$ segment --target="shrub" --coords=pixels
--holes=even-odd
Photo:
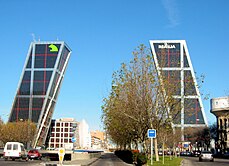
[[[137,158],[137,165],[140,166],[141,166],[147,163],[147,156],[143,153],[138,153]]]
[[[131,151],[129,150],[119,150],[115,151],[115,153],[116,157],[117,156],[122,160],[127,163],[128,163],[132,164],[133,162],[133,155]]]

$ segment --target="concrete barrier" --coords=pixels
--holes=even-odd
[[[85,160],[93,158],[99,158],[101,156],[101,152],[95,153],[89,153],[85,152],[81,153],[75,152],[77,153],[73,153],[71,154],[71,158],[72,162],[74,160]]]
[[[101,152],[94,152],[96,151],[90,152],[80,152],[66,151],[64,159],[66,162],[66,160],[70,161],[79,160],[86,160],[94,158],[99,158],[103,152],[99,151]],[[40,154],[41,152],[43,158],[47,158],[47,160],[57,161],[59,160],[58,155],[58,151],[52,150],[54,151],[40,151]]]

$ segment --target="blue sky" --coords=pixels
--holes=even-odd
[[[108,95],[111,85],[111,78],[114,71],[119,69],[122,62],[128,62],[132,57],[131,53],[136,47],[142,43],[149,47],[149,40],[157,40],[161,39],[176,40],[186,40],[191,58],[194,68],[198,75],[203,74],[206,76],[204,83],[201,90],[205,94],[209,94],[211,98],[229,95],[229,79],[228,75],[229,53],[228,45],[229,31],[229,1],[225,0],[153,0],[67,0],[63,1],[51,0],[42,0],[38,1],[26,0],[17,1],[13,0],[0,1],[0,20],[1,24],[0,29],[1,35],[0,46],[0,56],[1,60],[0,71],[2,71],[0,85],[0,116],[6,121],[11,108],[27,53],[30,43],[33,39],[32,34],[36,35],[34,39],[44,41],[54,41],[58,39],[67,43],[72,50],[72,53],[60,93],[54,114],[54,118],[67,117],[73,117],[80,122],[83,118],[89,123],[90,129],[102,129],[101,116],[101,112],[102,98]],[[205,111],[209,122],[213,123],[216,119],[210,112],[210,100],[205,100],[204,105]]]

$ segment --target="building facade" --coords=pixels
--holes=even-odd
[[[87,121],[83,119],[80,123],[79,126],[79,140],[80,148],[85,149],[90,149],[91,147],[91,136],[89,130],[89,126],[87,122],[85,122]]]
[[[60,119],[52,120],[47,139],[47,144],[48,149],[64,148],[67,149],[75,149],[79,147],[79,123],[72,118],[62,118]]]
[[[32,42],[30,46],[22,73],[13,103],[11,111],[9,118],[9,122],[13,122],[21,120],[25,121],[29,120],[37,124],[37,131],[33,143],[33,147],[40,146],[44,145],[47,135],[56,103],[61,84],[64,77],[64,74],[70,57],[71,51],[65,42],[58,41],[54,42]]]
[[[91,133],[91,145],[93,149],[97,149],[106,148],[106,140],[105,133],[101,131],[97,130],[89,132]]]
[[[216,146],[217,152],[225,153],[227,151],[228,153],[229,149],[229,96],[225,97],[223,97],[215,98],[211,99],[211,109],[210,111],[216,116],[217,122],[217,135]]]
[[[193,68],[188,50],[185,40],[151,40],[150,43],[154,61],[156,69],[158,73],[159,78],[163,78],[172,85],[174,85],[174,90],[173,88],[172,96],[176,99],[180,109],[179,110],[177,118],[173,120],[173,127],[181,130],[182,136],[182,141],[186,140],[185,139],[185,129],[191,127],[207,127],[207,121],[204,110],[194,71]],[[164,87],[166,94],[167,89]]]
[[[98,138],[102,141],[106,140],[105,139],[105,133],[101,131],[97,130],[89,132],[92,134],[90,135]]]

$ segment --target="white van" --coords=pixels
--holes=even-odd
[[[27,153],[25,149],[23,144],[18,142],[8,142],[5,144],[4,151],[4,158],[5,160],[12,159],[12,160],[19,159],[23,159],[27,161],[28,161]]]

